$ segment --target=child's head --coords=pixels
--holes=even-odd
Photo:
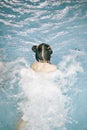
[[[53,52],[51,48],[48,44],[43,43],[39,45],[40,46],[34,45],[32,48],[32,49],[35,53],[36,55],[36,59],[39,63],[39,61],[42,62],[48,62],[49,64],[51,56],[51,55]]]

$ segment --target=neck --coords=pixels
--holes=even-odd
[[[49,61],[45,60],[41,60],[38,62],[45,63],[51,63]]]

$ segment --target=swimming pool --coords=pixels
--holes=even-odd
[[[1,0],[0,9],[0,71],[0,130],[15,130],[15,127],[22,115],[21,111],[24,112],[29,108],[29,112],[37,114],[35,118],[27,112],[31,118],[31,122],[30,126],[27,126],[26,130],[80,130],[87,130],[87,76],[87,0],[58,0],[22,0]],[[31,64],[35,61],[34,55],[31,49],[33,45],[37,45],[42,43],[46,43],[52,46],[53,52],[51,63],[56,64],[61,73],[56,72],[47,76],[42,76],[32,72],[30,68]],[[48,114],[47,108],[49,108],[53,115]],[[34,96],[39,94],[39,100]],[[46,100],[45,105],[41,103]],[[44,108],[40,110],[39,111],[39,107]],[[40,118],[36,117],[41,114]],[[58,88],[58,96],[56,92]],[[34,128],[33,125],[37,122]],[[53,108],[56,107],[57,109]],[[28,100],[31,99],[31,101]]]

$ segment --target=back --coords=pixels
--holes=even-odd
[[[54,65],[48,63],[34,62],[32,65],[32,69],[37,72],[48,72],[46,73],[52,72],[57,70],[57,67]]]

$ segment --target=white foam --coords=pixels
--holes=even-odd
[[[4,63],[2,62],[0,62],[0,71],[4,69]]]
[[[5,64],[2,62],[0,62],[0,79],[2,76],[2,74],[5,68]]]
[[[64,108],[65,104],[65,100],[66,100],[64,95],[62,95],[60,88],[58,88],[57,84],[55,84],[53,77],[54,74],[54,78],[56,74],[52,73],[53,74],[40,74],[36,73],[29,68],[28,69],[24,68],[25,69],[22,69],[20,73],[21,73],[21,77],[20,86],[24,93],[24,97],[27,97],[27,100],[20,103],[19,104],[21,110],[23,114],[23,119],[28,121],[27,128],[28,126],[27,130],[47,130],[51,130],[51,128],[55,128],[56,127],[61,128],[59,127],[64,127],[64,125],[66,121],[66,110]]]
[[[71,98],[66,95],[62,94],[65,92],[69,91],[69,90],[74,84],[77,79],[76,76],[77,76],[77,72],[83,72],[83,70],[80,64],[76,59],[77,56],[75,55],[71,55],[71,54],[64,57],[63,58],[63,59],[59,65],[60,70],[58,70],[55,72],[47,74],[43,74],[34,72],[29,66],[26,66],[26,68],[22,68],[20,72],[21,78],[19,85],[22,91],[22,95],[23,95],[25,99],[21,102],[19,104],[19,108],[23,115],[23,119],[28,121],[27,125],[26,126],[26,130],[52,130],[52,128],[65,129],[65,125],[67,121],[72,122],[71,117],[68,117],[68,115],[73,108],[72,107],[72,102]],[[67,108],[66,106],[67,103]]]

